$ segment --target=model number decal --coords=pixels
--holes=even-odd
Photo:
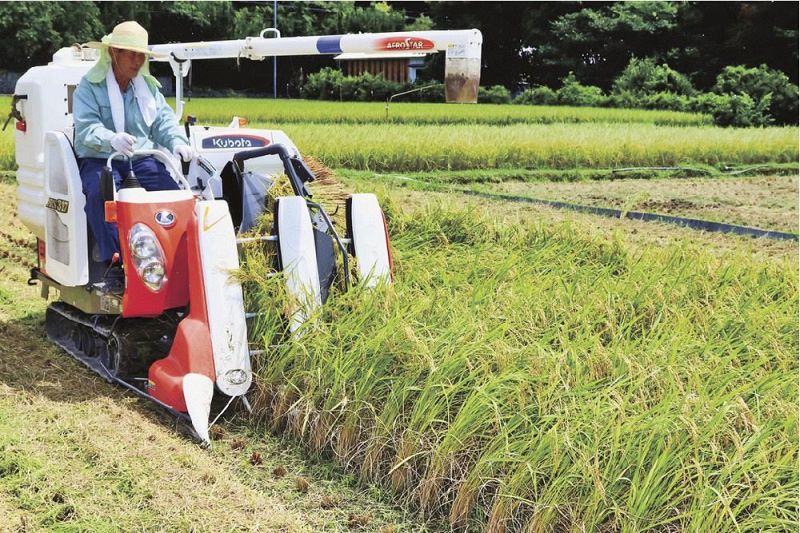
[[[46,205],[47,208],[52,209],[60,213],[67,213],[69,209],[69,203],[67,200],[51,198],[48,198]]]
[[[269,144],[269,140],[263,137],[248,135],[219,135],[202,139],[202,148],[207,149],[230,149],[253,148],[263,147]]]

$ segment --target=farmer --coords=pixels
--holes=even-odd
[[[160,145],[185,161],[191,160],[195,155],[186,137],[177,124],[175,115],[158,89],[161,85],[149,72],[148,57],[155,54],[148,49],[148,32],[134,20],[118,24],[101,42],[86,43],[88,47],[100,49],[99,60],[82,79],[74,94],[73,105],[75,132],[75,149],[86,201],[87,220],[99,249],[99,256],[93,259],[110,262],[119,248],[118,232],[115,224],[105,222],[103,201],[100,191],[100,173],[111,153],[117,151],[131,158],[135,150],[152,149]],[[133,170],[143,188],[149,191],[179,189],[163,164],[151,156],[132,157]],[[124,176],[128,172],[130,163],[122,158],[115,158],[112,163],[115,184],[118,189]]]

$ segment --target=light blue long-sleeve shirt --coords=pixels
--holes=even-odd
[[[110,102],[105,80],[99,83],[91,82],[83,77],[73,96],[73,115],[75,130],[75,151],[78,158],[107,158],[114,151],[110,144],[110,140],[116,133],[114,126]],[[150,128],[146,125],[136,100],[132,81],[126,91],[122,92],[125,117],[125,132],[136,138],[135,149],[155,149],[155,145],[159,145],[173,152],[176,145],[188,145],[188,140],[176,120],[174,113],[158,89],[152,88],[156,106],[156,116]]]

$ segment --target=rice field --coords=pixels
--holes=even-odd
[[[798,158],[797,128],[723,129],[708,127],[664,127],[646,124],[617,125],[604,123],[499,126],[485,125],[346,125],[304,123],[281,126],[304,154],[313,155],[332,167],[345,167],[359,170],[417,172],[424,171],[490,169],[609,169],[622,166],[729,165],[796,162]],[[0,170],[15,169],[13,129],[0,133]],[[253,127],[270,127],[266,124],[254,124]]]
[[[463,105],[438,103],[413,103],[394,101],[389,105],[388,118],[385,102],[336,102],[312,100],[225,98],[194,98],[186,102],[185,114],[195,115],[200,123],[229,123],[233,114],[247,118],[252,122],[271,124],[309,123],[336,124],[406,124],[488,124],[496,125],[574,123],[599,122],[617,124],[641,123],[680,126],[712,124],[709,116],[699,114],[664,111],[556,106],[488,105]]]
[[[360,125],[288,124],[282,127],[303,153],[313,155],[332,167],[379,171],[414,171],[527,168],[571,169],[634,166],[668,166],[690,164],[719,165],[796,162],[799,154],[797,128],[724,129],[709,127],[668,127],[645,124],[622,125],[598,123],[583,124],[519,125],[501,126],[483,125],[457,126],[435,125]]]
[[[395,261],[395,284],[375,292],[335,293],[298,341],[288,337],[281,315],[284,299],[280,277],[268,277],[263,255],[251,253],[246,275],[255,290],[253,305],[268,312],[257,326],[256,337],[268,349],[257,363],[259,389],[255,409],[264,430],[285,432],[358,474],[364,481],[378,481],[397,493],[399,499],[425,516],[443,516],[453,528],[492,531],[763,531],[794,531],[797,523],[798,389],[798,271],[796,261],[763,261],[743,252],[720,258],[687,243],[634,249],[611,237],[591,238],[575,224],[510,224],[496,221],[487,211],[449,203],[432,207],[399,207],[386,197]]]
[[[375,291],[336,292],[297,338],[287,333],[284,310],[291,307],[269,257],[250,247],[242,277],[251,289],[248,305],[263,312],[251,333],[265,350],[253,363],[259,374],[254,408],[259,431],[283,432],[368,481],[380,483],[396,493],[398,501],[428,517],[444,518],[452,528],[493,531],[795,531],[798,518],[798,266],[795,260],[757,257],[743,251],[719,255],[687,242],[633,248],[610,235],[592,236],[578,222],[500,221],[488,207],[466,207],[451,200],[436,206],[400,205],[395,196],[383,194],[393,245],[395,283]],[[798,162],[798,128],[720,129],[707,126],[705,117],[637,111],[414,104],[392,105],[389,124],[382,122],[383,105],[318,102],[194,100],[186,110],[204,122],[226,124],[233,113],[250,117],[253,126],[285,129],[302,151],[336,167],[380,171],[559,169],[604,169],[620,166],[721,165]],[[13,131],[0,134],[0,169],[13,169]]]
[[[722,129],[704,125],[705,119],[697,114],[666,120],[659,111],[521,106],[421,104],[397,104],[401,110],[389,123],[383,121],[383,104],[231,99],[206,99],[189,102],[185,114],[197,114],[199,123],[227,124],[233,114],[248,116],[253,128],[284,129],[304,154],[317,156],[329,166],[364,170],[414,172],[486,169],[609,169],[620,166],[729,165],[796,162],[799,156],[797,127],[736,129]],[[0,170],[14,169],[13,129],[8,129],[0,135]],[[0,106],[8,105],[8,97],[0,98]]]

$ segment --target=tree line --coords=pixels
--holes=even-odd
[[[674,93],[687,98],[739,82],[760,87],[750,107],[774,107],[776,99],[792,99],[791,87],[798,83],[798,2],[288,2],[277,2],[277,24],[283,36],[317,35],[362,32],[479,28],[483,34],[481,85],[503,87],[515,95],[526,91],[529,99],[548,98],[548,90],[555,92],[591,87],[588,91],[606,96],[606,105],[617,105],[640,90],[629,80],[651,76],[650,85],[667,76],[661,85],[677,88],[648,93]],[[262,29],[273,25],[273,2],[94,2],[9,2],[0,4],[0,68],[23,71],[32,66],[46,63],[59,47],[98,39],[122,20],[137,20],[149,30],[151,43],[181,42],[242,38],[259,34]],[[219,89],[264,92],[272,89],[271,61],[259,62],[208,61],[193,65],[193,85]],[[330,57],[315,56],[278,58],[279,95],[300,97],[310,74],[335,65]],[[420,74],[421,81],[441,78],[443,57],[439,53]],[[781,112],[778,122],[796,122],[796,102]],[[727,87],[735,96],[738,87]],[[626,82],[633,89],[623,91]],[[745,69],[744,73],[725,69]]]

